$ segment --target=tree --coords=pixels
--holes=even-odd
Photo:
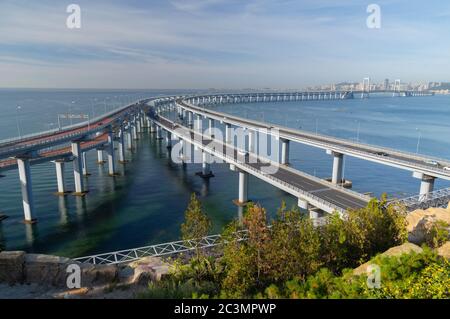
[[[247,240],[243,241],[237,241],[236,232],[240,229],[239,224],[235,221],[226,229],[223,235],[224,241],[224,254],[222,260],[225,272],[222,284],[223,291],[222,296],[237,298],[249,296],[256,290],[265,286],[267,277],[265,276],[270,262],[267,258],[267,250],[270,239],[270,231],[267,225],[267,219],[266,212],[261,206],[249,204],[247,207],[242,223],[247,233]]]
[[[303,217],[298,209],[286,210],[284,202],[277,214],[277,218],[273,221],[271,230],[272,236],[268,251],[268,275],[276,282],[285,281],[294,277],[304,278],[318,270],[321,264],[319,256],[320,252],[320,239],[319,234],[310,220]]]
[[[323,263],[331,270],[337,274],[345,268],[353,268],[366,261],[377,254],[382,252],[392,247],[403,243],[407,237],[405,211],[399,207],[395,207],[387,205],[386,197],[384,194],[380,200],[372,199],[366,207],[356,210],[348,211],[346,216],[342,219],[337,213],[327,218],[325,225],[319,228],[321,239],[321,254]]]
[[[185,220],[181,227],[181,234],[183,240],[199,240],[204,237],[208,235],[211,229],[211,222],[207,215],[203,212],[201,204],[193,192],[189,204],[185,212]],[[197,257],[200,257],[200,249],[196,243],[194,243]]]

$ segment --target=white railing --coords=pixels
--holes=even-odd
[[[263,179],[267,178],[293,191],[298,197],[314,201],[340,213],[342,215],[346,213],[347,207],[340,207],[321,198],[309,192],[303,190],[270,174],[266,174],[250,165],[240,161],[233,157],[218,151],[214,148],[210,148],[195,139],[193,141],[190,134],[198,134],[193,130],[189,129],[186,127],[183,128],[187,134],[181,137],[199,148],[207,151],[213,155],[239,167],[247,171],[253,172],[253,175],[258,176]],[[291,170],[301,176],[318,182],[331,189],[335,189],[341,192],[347,193],[352,196],[368,202],[370,197],[361,194],[355,195],[358,193],[339,187],[331,187],[324,181],[318,178],[295,170]],[[169,131],[173,131],[173,129],[165,125],[157,119],[161,119],[175,125],[174,122],[162,116],[158,115],[154,120],[162,127]],[[225,144],[221,141],[215,140],[211,140],[217,145],[224,147],[224,146],[232,148],[234,151],[238,149],[233,145],[229,144]],[[179,131],[176,135],[180,136]]]
[[[448,205],[450,201],[450,188],[446,188],[438,190],[426,194],[411,196],[406,198],[398,199],[394,199],[389,202],[389,205],[397,205],[399,204],[404,206],[409,210],[407,211],[412,211],[418,209],[426,209],[432,207],[444,207]]]
[[[116,109],[89,120],[90,121],[85,121],[71,125],[62,127],[61,129],[54,129],[46,131],[25,135],[20,138],[13,138],[2,140],[0,142],[0,147],[6,152],[11,152],[15,150],[19,150],[27,148],[31,146],[46,144],[76,136],[94,133],[103,127],[101,126],[94,129],[86,129],[86,131],[73,133],[74,134],[68,134],[61,137],[51,138],[51,135],[57,133],[63,133],[74,129],[86,127],[88,128],[90,124],[97,122],[109,117],[120,113],[126,110],[131,107],[138,105],[142,102],[147,100],[140,100]],[[47,136],[49,137],[40,142],[35,142],[27,145],[17,146],[18,142],[19,143],[25,142],[33,138],[45,137]],[[11,147],[7,146],[11,145]]]
[[[280,133],[280,137],[284,137],[293,140],[298,139],[302,140],[311,139],[308,144],[314,144],[326,149],[338,149],[343,152],[357,154],[363,158],[371,157],[383,162],[389,162],[403,166],[420,169],[442,175],[450,175],[450,173],[445,171],[443,168],[426,165],[424,161],[435,161],[439,163],[443,163],[450,166],[450,161],[445,159],[428,156],[423,156],[409,152],[396,150],[391,148],[376,146],[359,142],[354,142],[321,134],[316,134],[301,130],[296,130],[287,127],[271,125],[267,123],[254,120],[245,119],[225,113],[199,107],[192,104],[183,99],[184,106],[195,110],[205,115],[209,114],[217,117],[222,120],[232,120],[236,121],[238,126],[242,126],[238,123],[248,123],[256,127],[261,127],[278,129]],[[371,152],[383,152],[402,157],[406,157],[412,160],[424,162],[424,164],[401,159],[377,155]],[[283,132],[286,132],[292,135],[287,135],[283,136]],[[364,148],[367,150],[359,150],[354,148]]]
[[[223,243],[222,236],[217,234],[204,237],[200,239],[184,240],[176,241],[165,243],[118,251],[82,257],[73,259],[81,263],[100,264],[110,264],[108,265],[127,263],[132,262],[141,258],[150,256],[155,257],[166,256],[191,251],[197,249],[203,249],[217,246]],[[237,241],[246,240],[247,231],[239,231],[234,233]]]

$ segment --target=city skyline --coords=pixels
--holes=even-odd
[[[432,1],[426,4],[419,1],[376,1],[380,8],[381,25],[379,29],[368,28],[366,21],[370,15],[367,11],[369,1],[344,2],[338,5],[329,1],[281,1],[189,0],[153,1],[149,4],[132,1],[126,4],[115,1],[90,3],[84,0],[75,2],[81,7],[81,29],[69,29],[66,25],[68,3],[64,3],[46,0],[31,4],[26,1],[3,1],[0,5],[0,40],[0,68],[5,76],[0,79],[0,87],[43,88],[71,88],[178,89],[217,88],[221,89],[250,88],[300,88],[352,80],[360,81],[367,76],[382,81],[386,78],[405,79],[409,82],[446,82],[450,68],[447,63],[450,46],[444,39],[447,33],[450,4],[443,1]]]

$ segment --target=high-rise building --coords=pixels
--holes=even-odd
[[[385,79],[384,82],[384,88],[385,90],[389,90],[389,79]]]

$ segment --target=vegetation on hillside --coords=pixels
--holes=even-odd
[[[348,212],[347,218],[341,219],[337,213],[329,216],[324,224],[317,227],[296,208],[289,209],[283,204],[273,220],[269,220],[266,210],[258,205],[250,204],[247,208],[242,222],[234,221],[225,228],[222,235],[221,258],[212,258],[198,252],[186,266],[178,262],[171,276],[160,282],[152,283],[144,297],[163,298],[367,298],[448,298],[450,272],[449,263],[429,249],[420,254],[411,253],[396,257],[382,257],[376,255],[405,242],[407,237],[405,214],[402,209],[386,207],[386,200],[383,196],[380,200],[374,199],[363,209]],[[193,196],[186,212],[186,220],[182,227],[183,238],[197,238],[208,233],[210,223],[197,198]],[[382,284],[380,289],[368,288],[366,275],[354,276],[352,269],[370,260],[379,266],[382,274]],[[238,241],[237,231],[246,230],[247,240]],[[435,241],[441,235],[438,230],[431,241]]]

